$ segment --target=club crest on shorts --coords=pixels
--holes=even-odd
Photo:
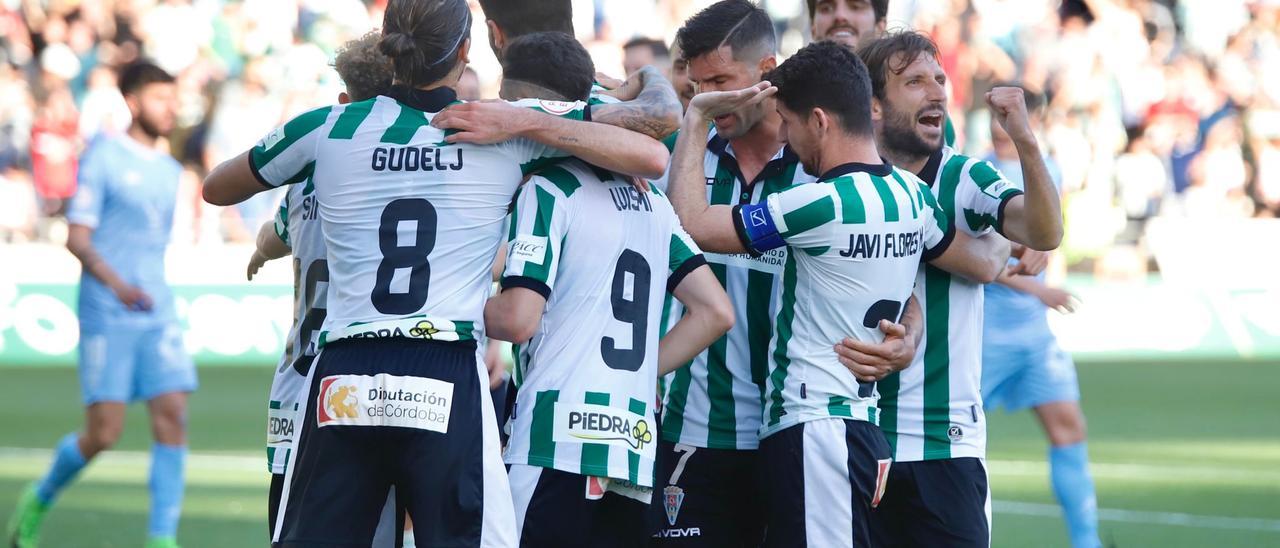
[[[665,511],[669,525],[674,526],[676,522],[683,500],[685,496],[682,488],[674,485],[669,485],[663,489],[663,502]]]

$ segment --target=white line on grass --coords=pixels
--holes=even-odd
[[[247,471],[262,472],[266,470],[265,452],[262,456],[254,456],[244,453],[227,454],[207,453],[188,453],[187,460],[188,468],[224,471]],[[123,451],[111,450],[103,453],[94,459],[96,463],[124,465],[147,465],[150,461],[150,453],[142,451]],[[0,447],[0,461],[7,459],[52,459],[52,450],[45,449]]]
[[[1182,526],[1202,528],[1280,532],[1280,520],[1256,518],[1198,515],[1181,513],[1100,508],[1098,512],[1100,521]],[[187,460],[188,469],[223,471],[241,471],[265,473],[265,457],[241,453],[228,454],[206,453],[190,453]],[[1049,504],[995,500],[992,507],[996,513],[1028,516],[1061,517],[1060,506]],[[99,463],[108,464],[145,466],[150,460],[150,453],[141,451],[107,451],[96,459]],[[0,465],[5,459],[46,460],[52,457],[52,450],[42,449],[0,447]],[[1047,463],[1031,461],[990,461],[993,471],[1003,468],[1029,472],[1033,467],[1043,472]],[[1094,470],[1118,467],[1115,471],[1156,477],[1157,473],[1142,465],[1113,465],[1093,463]],[[1169,477],[1165,470],[1162,477]],[[1159,469],[1179,467],[1167,466]]]
[[[1246,470],[1196,465],[1158,464],[1135,464],[1090,462],[1090,470],[1094,476],[1127,479],[1173,480],[1180,478],[1231,480],[1265,484],[1270,482],[1280,489],[1280,471],[1253,469]],[[987,460],[987,471],[992,475],[1017,476],[1040,476],[1049,473],[1046,461],[1022,460],[993,460]]]
[[[1183,526],[1203,528],[1280,532],[1280,520],[1197,515],[1181,513],[1099,508],[1098,513],[1100,521]],[[995,513],[1061,518],[1060,506],[1049,504],[994,500],[993,509]]]

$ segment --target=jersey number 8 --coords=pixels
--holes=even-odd
[[[431,203],[423,198],[393,200],[384,208],[379,228],[379,246],[383,259],[379,264],[371,297],[372,304],[381,314],[400,315],[418,312],[427,302],[431,269],[428,257],[435,245],[437,226],[437,213]],[[391,286],[396,270],[410,269],[407,290],[393,292]],[[405,223],[413,223],[414,236],[410,245],[402,245],[400,239],[400,228]]]

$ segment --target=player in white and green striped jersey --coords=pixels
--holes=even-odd
[[[984,283],[991,279],[956,276],[927,266],[918,275],[916,295],[925,311],[925,333],[912,366],[881,381],[882,428],[895,451],[895,465],[889,479],[889,493],[876,516],[875,535],[880,544],[908,546],[987,546],[990,535],[990,512],[985,463],[986,423],[981,400],[981,356]],[[1057,193],[1030,128],[1020,88],[996,88],[987,95],[995,118],[1015,137],[1026,178],[1026,193],[986,162],[964,156],[943,145],[946,110],[945,75],[937,59],[939,51],[926,35],[912,32],[892,33],[863,47],[859,53],[870,71],[878,119],[876,136],[885,157],[926,180],[946,217],[960,231],[974,236],[994,232],[1037,250],[1057,247],[1063,231]]]
[[[1008,249],[1004,241],[956,236],[927,190],[916,178],[881,162],[876,149],[870,111],[870,86],[865,68],[853,53],[832,42],[809,44],[764,77],[779,87],[763,83],[743,91],[702,93],[691,101],[673,159],[670,195],[683,223],[700,246],[712,251],[759,253],[785,246],[790,248],[783,271],[781,306],[770,350],[775,357],[767,377],[760,457],[768,509],[765,545],[868,546],[869,511],[878,501],[890,461],[889,448],[876,425],[876,376],[856,376],[839,362],[834,348],[845,336],[874,341],[883,338],[879,324],[899,318],[912,291],[914,276],[922,260],[967,274],[992,268],[990,257]],[[775,89],[785,137],[809,172],[823,172],[818,183],[795,186],[769,196],[765,203],[739,206],[709,205],[702,187],[703,129],[708,120],[766,100]]]
[[[652,139],[617,128],[568,120],[506,103],[455,104],[453,89],[468,59],[470,11],[462,0],[432,2],[391,1],[385,14],[381,49],[394,59],[396,84],[389,93],[374,100],[314,110],[287,123],[252,150],[218,167],[205,182],[205,199],[223,205],[239,202],[266,188],[300,182],[309,172],[316,187],[331,276],[329,308],[313,378],[298,448],[286,473],[293,477],[326,480],[288,482],[275,537],[285,543],[332,542],[366,544],[390,483],[399,487],[424,543],[510,544],[515,518],[497,447],[498,440],[484,375],[472,341],[482,330],[482,310],[489,288],[489,273],[510,198],[533,162],[572,154],[614,170],[650,177],[663,170],[665,148]],[[534,102],[529,105],[563,115],[583,112],[580,103]],[[361,435],[362,452],[346,451],[348,435]],[[378,460],[393,447],[406,457],[393,463]],[[445,506],[438,503],[443,493],[456,493]],[[530,139],[557,143],[562,153]]]
[[[512,216],[502,293],[489,300],[485,313],[490,336],[519,343],[514,376],[518,390],[506,453],[521,544],[539,546],[641,545],[648,537],[646,514],[654,483],[656,379],[660,368],[670,370],[683,364],[725,332],[732,323],[732,306],[696,246],[684,232],[662,193],[638,191],[625,179],[575,161],[543,169],[521,189]],[[659,344],[659,314],[668,290],[682,300],[690,311]]]
[[[511,215],[501,294],[489,300],[484,314],[489,337],[520,343],[514,377],[518,389],[506,452],[520,543],[533,546],[636,545],[646,541],[645,517],[652,486],[656,438],[655,383],[659,368],[680,366],[725,332],[732,320],[732,306],[696,247],[681,228],[669,203],[661,193],[638,190],[625,178],[572,159],[540,170],[521,190]],[[545,58],[591,67],[590,57],[570,36],[562,33],[533,33],[513,40],[504,59],[503,99],[531,96],[568,98],[580,95],[591,81],[544,70]],[[661,299],[669,290],[690,306],[690,312],[658,346]]]
[[[757,483],[740,480],[756,474],[765,378],[776,357],[769,350],[782,300],[782,275],[789,250],[780,247],[763,255],[707,253],[707,259],[735,304],[736,326],[687,367],[666,378],[658,480],[665,483],[663,504],[667,521],[656,535],[660,544],[678,545],[691,540],[714,545],[756,545],[763,539],[764,501]],[[760,204],[771,194],[794,185],[810,183],[816,179],[803,168],[794,150],[777,139],[781,118],[771,105],[761,103],[716,119],[706,144],[707,151],[702,164],[707,200],[718,205]],[[676,46],[687,59],[688,76],[702,91],[737,90],[760,82],[763,72],[776,66],[776,38],[767,12],[743,0],[714,3],[688,21],[677,34]],[[908,366],[913,346],[901,337],[876,343],[877,348],[898,348],[904,352],[897,366]],[[668,325],[681,316],[678,302],[663,313]],[[665,177],[656,184],[665,188]]]

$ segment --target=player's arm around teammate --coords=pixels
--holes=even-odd
[[[748,252],[733,221],[733,208],[726,206],[712,206],[708,204],[703,186],[702,159],[705,153],[705,136],[708,122],[721,115],[770,98],[777,91],[767,81],[738,91],[701,93],[693,98],[685,117],[672,161],[671,201],[686,228],[697,243],[707,251],[725,253]],[[990,283],[1002,271],[1009,255],[1009,243],[1002,238],[986,236],[977,239],[953,230],[949,233],[955,245],[946,245],[942,253],[927,260],[933,265],[983,283]],[[917,197],[929,205],[942,226],[950,226],[928,188],[916,180]],[[811,123],[822,123],[819,116],[810,116]]]
[[[445,140],[450,143],[492,144],[521,137],[552,147],[606,169],[646,178],[657,178],[665,170],[669,155],[661,143],[642,134],[605,124],[572,120],[499,101],[488,101],[455,105],[434,116],[431,122],[436,128],[454,130]],[[219,165],[206,177],[203,192],[204,200],[215,205],[233,205],[267,189],[255,175],[249,150]],[[471,40],[465,39],[461,47],[461,60],[465,63]]]
[[[516,138],[524,138],[556,148],[590,163],[609,170],[645,178],[659,178],[665,169],[669,156],[660,142],[644,135],[619,127],[593,122],[584,123],[537,112],[500,101],[482,101],[456,105],[445,110],[435,117],[432,122],[435,127],[457,132],[445,137],[451,143],[492,144]]]

